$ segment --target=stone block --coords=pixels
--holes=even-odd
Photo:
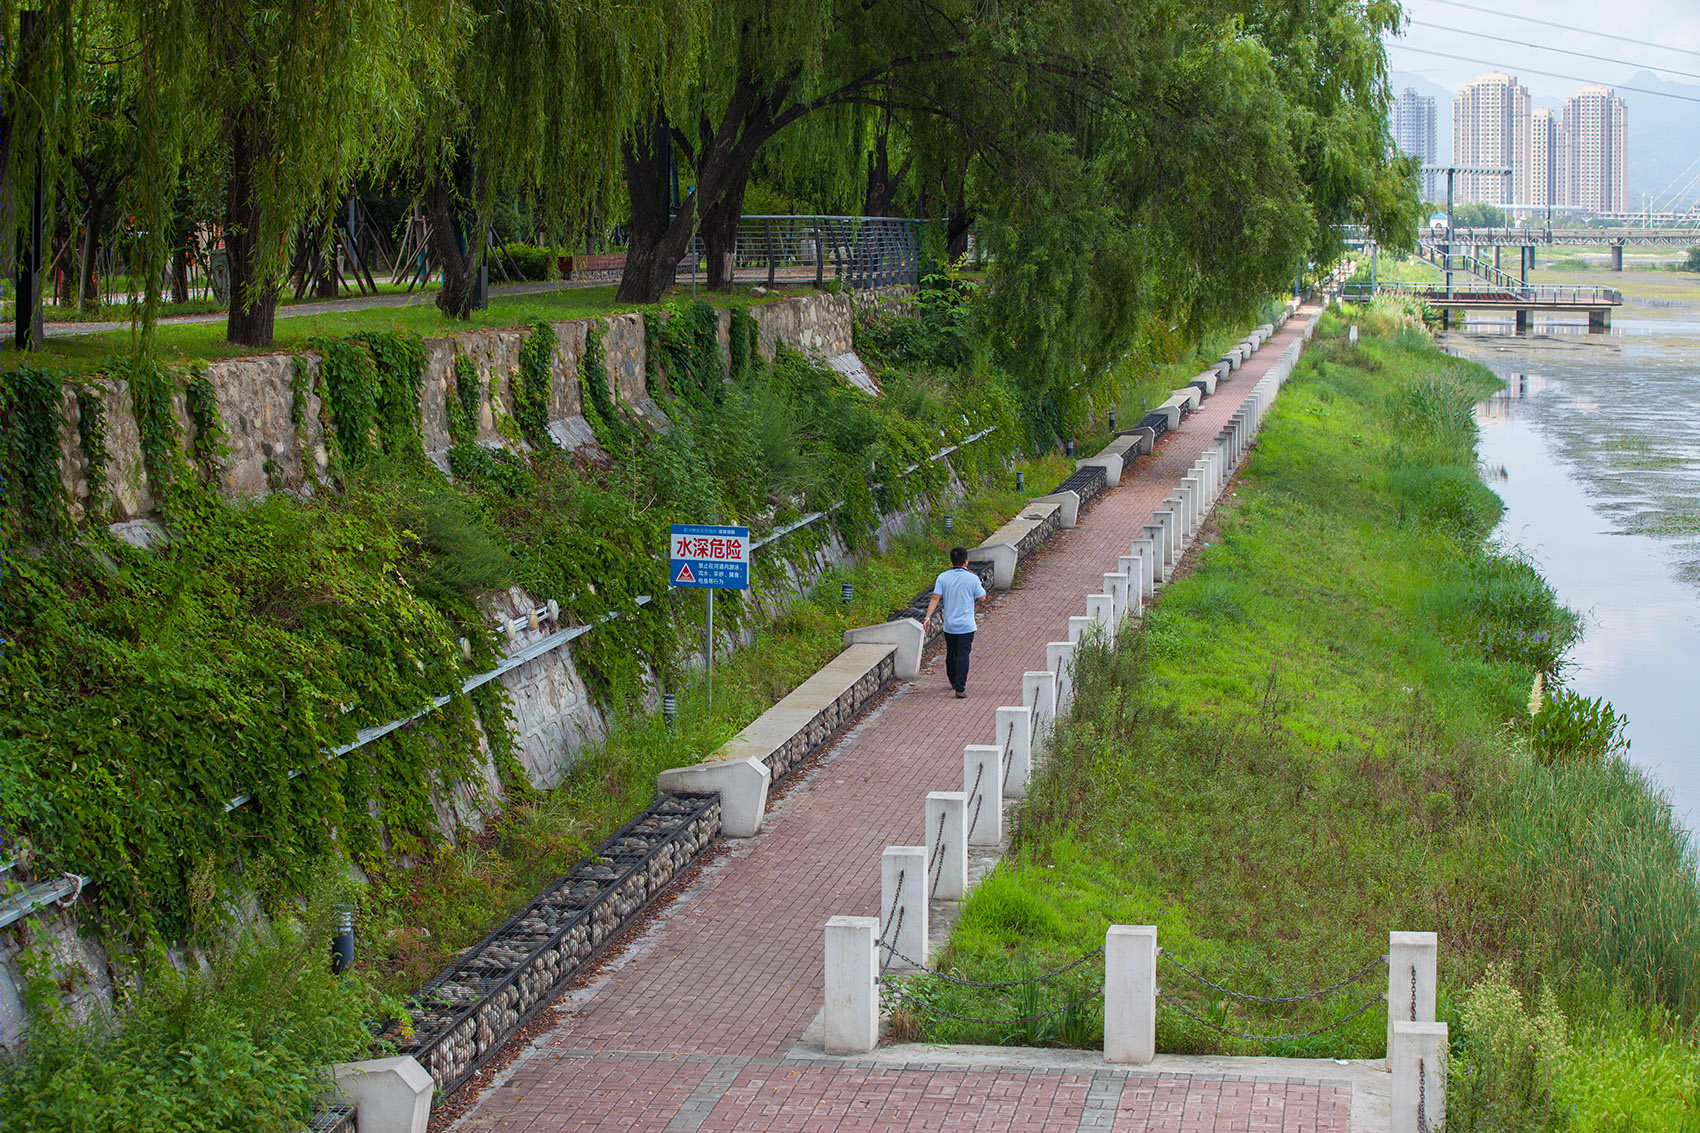
[[[1045,496],[1035,498],[1032,503],[1044,505],[1057,504],[1059,509],[1059,526],[1064,529],[1073,529],[1077,524],[1080,507],[1080,496],[1071,490],[1061,490]]]
[[[967,826],[966,841],[968,846],[999,848],[1002,840],[1002,786],[1004,775],[1003,749],[995,745],[964,745],[964,788]]]
[[[931,792],[926,795],[924,832],[929,843],[930,897],[941,900],[959,901],[966,895],[967,875],[967,796],[964,791],[950,792]]]
[[[357,1126],[362,1133],[427,1133],[435,1083],[429,1074],[411,1055],[391,1058],[332,1064],[337,1093],[346,1098],[355,1112]]]
[[[1005,798],[1025,798],[1032,770],[1032,756],[1035,731],[1033,724],[1033,710],[1025,706],[999,706],[995,714],[995,743],[1006,754],[1006,766],[1002,793]]]
[[[882,854],[880,915],[889,919],[881,928],[880,960],[885,966],[902,968],[926,963],[928,942],[928,846],[887,846]]]
[[[722,832],[726,837],[741,838],[754,837],[760,830],[772,774],[770,767],[762,758],[752,757],[711,761],[661,771],[658,776],[658,790],[669,793],[718,792],[721,797]]]
[[[1186,406],[1185,412],[1189,413],[1198,410],[1202,400],[1202,392],[1198,387],[1190,385],[1173,391],[1172,396],[1183,399]]]
[[[1219,376],[1213,368],[1202,372],[1193,379],[1193,384],[1201,384],[1205,395],[1209,396],[1215,394]]]
[[[1155,1058],[1155,1025],[1157,933],[1155,926],[1112,925],[1106,932],[1104,989],[1105,1061],[1117,1064],[1147,1064]]]
[[[880,931],[880,919],[873,917],[833,916],[826,924],[824,942],[824,974],[823,1047],[828,1054],[860,1054],[872,1051],[878,1043],[879,1016],[877,938]]]
[[[921,623],[913,618],[900,618],[892,621],[845,631],[842,642],[847,646],[866,644],[887,644],[895,646],[895,679],[906,681],[913,680],[918,676],[922,652],[925,644]]]
[[[1104,470],[1106,487],[1113,487],[1118,486],[1123,467],[1123,458],[1118,455],[1099,455],[1079,459],[1076,463],[1076,469],[1090,467],[1100,467]]]

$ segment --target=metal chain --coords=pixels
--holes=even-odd
[[[942,871],[941,862],[943,850],[943,840],[946,822],[946,815],[941,808],[939,819],[939,827],[933,851],[928,867],[929,873],[937,870],[933,878],[929,891],[929,899],[935,898],[937,889],[942,878]]]
[[[1025,1025],[1062,1015],[1102,997],[1103,990],[1099,989],[1085,996],[1072,1000],[1056,1009],[1031,1015],[1000,1019],[969,1016],[951,1012],[918,999],[900,983],[883,980],[896,996],[924,1011],[958,1021],[995,1026],[1010,1026]]]
[[[1009,776],[1013,768],[1012,748],[1013,744],[1013,728],[1010,728],[1000,758],[1000,763],[1002,767],[1002,793],[1007,797],[1008,791]]]
[[[975,805],[973,817],[968,826],[965,836],[965,843],[969,841],[976,828],[984,796],[979,795],[979,788],[983,777],[984,765],[982,761],[977,765],[976,776],[973,786],[969,790],[969,795],[975,797]]]
[[[1279,1035],[1258,1035],[1234,1031],[1213,1022],[1199,1014],[1183,1003],[1171,997],[1159,989],[1157,997],[1208,1028],[1222,1034],[1251,1041],[1266,1042],[1292,1041],[1325,1033],[1357,1018],[1379,1004],[1385,1004],[1385,995],[1377,995],[1346,1016],[1313,1030],[1293,1034]]]
[[[1029,985],[1064,975],[1103,955],[1105,947],[1099,946],[1063,967],[1028,978],[1004,981],[978,981],[956,976],[931,968],[899,952],[882,941],[882,945],[890,949],[893,954],[919,972],[951,984],[984,989],[1005,989]]]
[[[1295,1003],[1324,998],[1363,979],[1387,961],[1386,955],[1377,958],[1352,975],[1332,985],[1315,991],[1287,996],[1259,996],[1236,991],[1217,983],[1187,967],[1166,950],[1160,948],[1157,953],[1185,974],[1213,989],[1232,998],[1256,1003],[1273,1004]]]
[[[1419,1082],[1419,1101],[1417,1115],[1417,1125],[1418,1133],[1428,1133],[1428,1128],[1426,1116],[1426,1078],[1424,1060],[1419,1058],[1418,1066]]]
[[[1410,1014],[1409,1019],[1413,1022],[1417,1021],[1417,972],[1413,963],[1411,970],[1411,991]]]
[[[893,903],[881,935],[881,944],[888,940],[895,944],[896,936],[893,931],[893,921],[899,933],[902,925],[901,899],[906,870],[900,869],[895,887]],[[890,964],[895,951],[894,947],[888,946],[887,956],[881,966],[883,972]]]

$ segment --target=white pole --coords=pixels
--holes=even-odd
[[[714,653],[713,639],[714,635],[714,604],[715,590],[711,586],[707,591],[707,619],[705,649],[705,656],[707,680],[707,693],[708,707],[712,710],[712,673]]]

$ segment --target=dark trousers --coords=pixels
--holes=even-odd
[[[970,657],[975,632],[970,631],[966,633],[951,633],[946,631],[943,635],[946,641],[945,660],[947,680],[957,692],[964,692],[969,669]]]

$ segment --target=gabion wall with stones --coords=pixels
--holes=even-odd
[[[445,1095],[459,1086],[620,931],[718,836],[721,827],[719,794],[661,794],[644,812],[425,987],[408,1005],[414,1031],[410,1042],[394,1032],[384,1035],[423,1065]]]
[[[889,653],[878,665],[871,669],[829,704],[823,705],[804,727],[763,759],[770,769],[772,782],[777,782],[792,771],[809,755],[823,746],[866,705],[895,678],[895,655]]]
[[[1078,469],[1054,489],[1053,493],[1067,490],[1075,492],[1078,496],[1082,510],[1107,488],[1107,472],[1101,465],[1090,465]]]

